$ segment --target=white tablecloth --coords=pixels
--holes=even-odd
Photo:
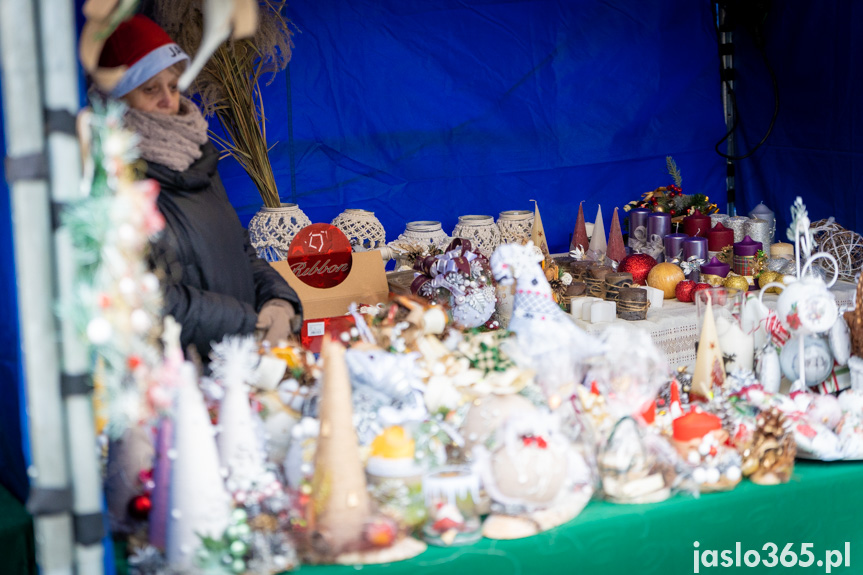
[[[675,367],[693,365],[695,361],[695,345],[699,337],[695,304],[680,302],[676,299],[664,300],[662,309],[649,309],[646,321],[628,321],[617,318],[612,322],[589,323],[575,318],[575,322],[589,333],[598,333],[612,323],[617,324],[625,324],[630,328],[648,331],[653,341],[665,354],[670,366]],[[832,289],[841,310],[853,308],[856,286],[851,282],[837,282]],[[774,294],[765,294],[763,300],[768,307],[774,308],[778,296]]]

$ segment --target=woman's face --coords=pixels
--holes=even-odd
[[[176,115],[179,111],[179,103],[180,95],[178,89],[179,72],[172,67],[164,70],[154,76],[144,83],[127,94],[124,99],[131,108],[145,112],[169,115]]]

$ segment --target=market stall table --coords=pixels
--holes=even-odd
[[[35,575],[37,571],[35,560],[35,542],[32,519],[22,504],[11,495],[7,490],[0,486],[0,574],[19,575]]]
[[[694,303],[684,303],[674,299],[668,299],[663,302],[662,308],[648,310],[646,319],[641,321],[628,321],[616,318],[613,322],[590,323],[579,319],[575,320],[578,325],[590,333],[601,332],[611,323],[648,331],[653,342],[664,352],[669,363],[673,367],[693,365],[695,361],[695,344],[699,336],[697,325],[696,309]],[[840,309],[848,309],[854,306],[856,284],[845,282],[837,282],[831,290],[835,296]],[[770,309],[774,308],[778,295],[770,293],[765,295],[763,301]]]
[[[510,541],[481,540],[472,546],[452,548],[431,547],[413,560],[390,564],[361,567],[363,575],[493,573],[497,575],[541,573],[573,573],[613,575],[674,575],[694,572],[694,541],[699,543],[698,551],[730,550],[734,558],[735,543],[741,542],[741,570],[751,573],[773,572],[766,568],[746,569],[742,556],[749,549],[759,550],[762,560],[768,560],[764,544],[775,543],[778,558],[788,542],[799,558],[802,543],[811,543],[815,562],[810,569],[786,569],[777,564],[780,572],[824,573],[826,567],[816,567],[818,560],[825,561],[827,550],[837,550],[844,555],[846,542],[850,543],[849,567],[834,567],[832,573],[860,573],[863,536],[863,491],[863,463],[842,463],[798,462],[790,483],[776,486],[760,486],[745,480],[731,492],[702,495],[699,499],[681,495],[657,504],[623,505],[594,501],[571,522],[533,537]],[[298,571],[304,575],[345,575],[358,572],[354,566],[305,566]],[[701,567],[700,573],[709,573],[717,570]],[[737,572],[732,568],[720,571]]]

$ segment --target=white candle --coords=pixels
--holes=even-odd
[[[602,301],[601,298],[590,296],[578,296],[570,300],[570,314],[576,319],[580,319],[587,322],[590,321],[590,305],[596,302]]]
[[[641,286],[647,293],[647,298],[650,305],[649,310],[656,310],[662,308],[663,302],[665,298],[664,291],[650,286]]]
[[[598,301],[591,304],[590,307],[590,322],[594,324],[602,322],[612,322],[616,317],[616,302],[612,301]]]
[[[741,369],[752,372],[754,360],[754,348],[753,335],[745,333],[734,320],[730,320],[723,315],[718,315],[715,319],[718,341],[723,354],[732,358],[726,365],[727,370]]]

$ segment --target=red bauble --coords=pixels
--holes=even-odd
[[[678,283],[675,290],[675,295],[678,300],[682,302],[690,303],[694,301],[694,297],[693,296],[696,285],[694,281],[690,280],[685,280]]]
[[[699,291],[711,288],[711,284],[706,283],[702,282],[700,282],[695,285],[695,291]]]
[[[657,263],[653,257],[647,254],[632,254],[623,258],[618,267],[618,272],[627,272],[633,275],[633,281],[640,285],[646,285],[646,279],[650,271]]]
[[[134,497],[129,501],[128,508],[129,515],[136,520],[146,520],[152,508],[152,502],[149,495],[139,495]]]

